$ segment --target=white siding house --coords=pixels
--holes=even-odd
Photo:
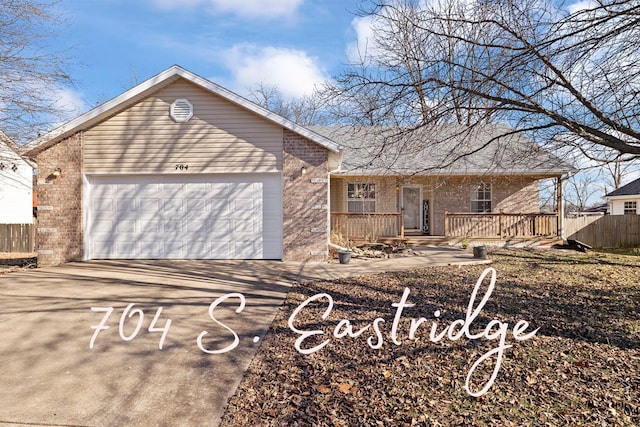
[[[0,130],[0,224],[23,224],[32,223],[33,219],[33,168],[31,164],[20,156],[16,151],[17,146],[3,133]]]
[[[612,215],[640,215],[640,177],[624,186],[608,194],[604,197],[608,203],[608,212]]]

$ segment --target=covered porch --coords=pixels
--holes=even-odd
[[[539,180],[546,177],[413,177],[409,180],[398,177],[332,177],[330,186],[331,206],[330,219],[332,240],[345,242],[358,241],[375,241],[383,239],[405,239],[415,236],[439,236],[447,240],[474,239],[527,239],[556,238],[562,235],[562,216],[558,212],[541,214],[539,206]],[[560,201],[562,192],[561,180],[557,177],[555,193]]]

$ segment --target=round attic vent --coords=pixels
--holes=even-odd
[[[193,105],[186,99],[177,99],[170,105],[170,115],[173,120],[179,123],[183,123],[188,121],[193,115]]]

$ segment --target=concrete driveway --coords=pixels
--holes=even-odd
[[[64,266],[0,275],[0,424],[97,426],[110,425],[214,425],[218,423],[227,400],[234,392],[270,323],[295,277],[277,262],[154,261],[68,263]],[[237,333],[240,342],[235,349],[223,354],[207,354],[198,347],[197,337],[206,330],[201,346],[209,351],[222,349],[235,342],[232,333],[209,318],[208,307],[218,297],[233,292],[242,293],[246,299],[244,311],[236,313],[240,298],[231,298],[213,311],[217,319]],[[115,308],[105,324],[110,328],[98,332],[92,350],[90,344],[94,329],[106,315],[106,311],[92,311],[90,307]],[[131,303],[144,312],[141,329],[134,335],[140,315],[124,316],[122,338],[119,329],[124,309]],[[148,328],[159,306],[162,311],[155,326],[160,329],[171,319],[162,350],[158,347],[163,332],[149,332]]]
[[[328,279],[429,266],[477,263],[469,253],[449,248],[429,248],[419,252],[421,256],[373,261],[353,261],[350,265],[289,263],[262,261],[95,261],[0,275],[0,424],[61,426],[146,425],[218,425],[229,397],[233,394],[292,283],[298,280]],[[237,314],[240,298],[232,297],[213,310],[218,324],[209,315],[209,307],[217,298],[230,293],[242,293],[247,306]],[[207,351],[219,350],[234,344],[234,336],[223,324],[238,335],[238,346],[227,353],[208,354],[200,348],[196,339],[206,330],[201,345]],[[160,306],[162,310],[152,329],[162,329],[171,320],[162,349],[158,349],[164,331],[148,330]],[[109,328],[95,332],[110,308],[114,309],[104,324]],[[144,313],[140,328],[136,333],[140,313]],[[89,345],[95,333],[93,350]],[[128,313],[123,312],[133,303]]]

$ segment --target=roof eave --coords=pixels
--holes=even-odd
[[[640,194],[636,193],[635,194],[617,195],[609,195],[601,196],[605,199],[610,200],[616,200],[634,198],[640,198]]]
[[[377,170],[343,170],[330,173],[336,176],[414,176],[431,177],[454,176],[519,176],[552,177],[558,177],[570,172],[564,170],[527,171],[491,171],[483,170],[460,172],[456,172],[445,170],[441,171],[423,172],[405,172]]]

